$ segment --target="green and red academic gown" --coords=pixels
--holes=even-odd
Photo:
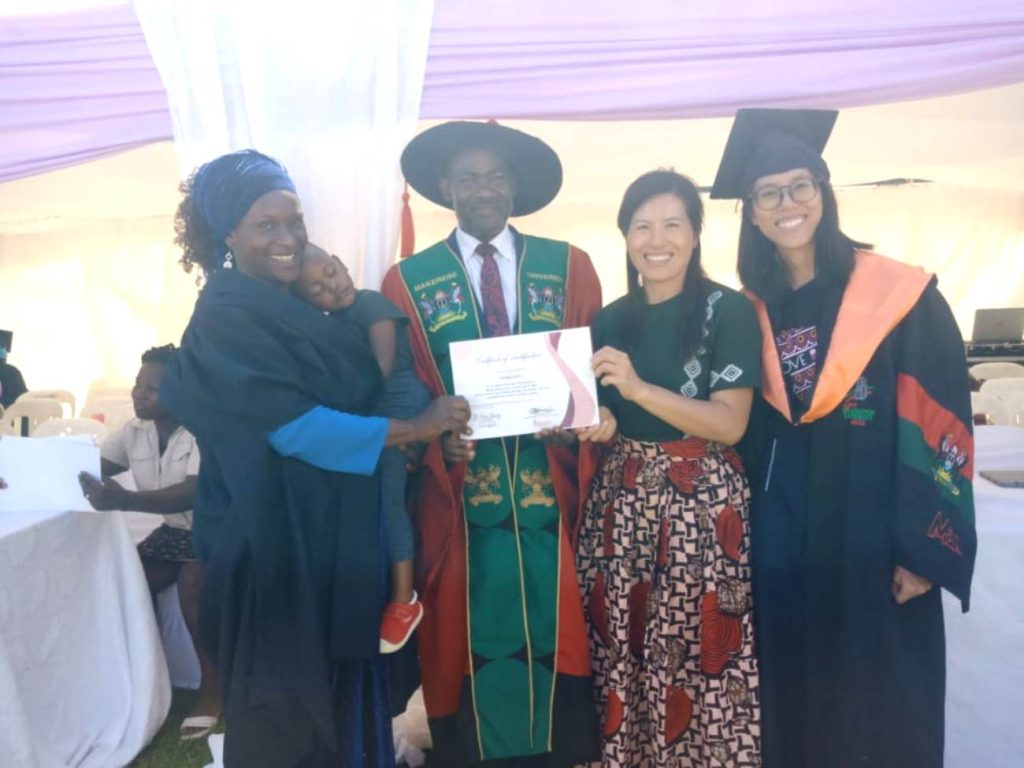
[[[546,765],[573,765],[597,755],[598,736],[585,624],[574,562],[574,533],[597,460],[588,445],[579,450],[546,446],[528,435],[517,438],[478,441],[474,461],[446,468],[438,441],[428,447],[414,492],[421,545],[416,574],[426,613],[418,634],[424,696],[439,765],[456,767],[486,760],[535,756]],[[384,279],[381,292],[408,313],[416,373],[435,397],[452,393],[449,342],[483,337],[481,313],[453,236],[393,266]],[[517,249],[518,299],[517,334],[588,326],[601,307],[600,283],[588,256],[568,243],[515,234]]]
[[[819,346],[816,381],[804,413],[794,418],[783,372],[771,318],[776,310],[751,294],[763,332],[763,399],[756,404],[745,444],[754,499],[752,511],[752,555],[756,640],[760,667],[764,764],[766,768],[866,767],[937,768],[943,761],[945,658],[941,587],[951,591],[967,611],[976,545],[972,496],[973,442],[969,389],[962,340],[952,315],[929,273],[869,252],[858,252],[848,284],[830,287],[817,318],[819,343],[828,343],[823,361]],[[936,588],[899,606],[890,593],[894,566],[900,565],[934,583]]]

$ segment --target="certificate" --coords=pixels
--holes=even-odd
[[[0,477],[5,478],[8,488],[0,491],[0,512],[13,511],[43,511],[66,510],[91,511],[93,506],[84,498],[77,475],[83,471],[100,477],[100,451],[91,438],[87,440],[71,438],[28,438],[3,436],[0,440]]]
[[[516,335],[450,343],[454,392],[466,398],[471,408],[471,439],[483,439],[535,433],[546,428],[575,428],[595,425],[599,421],[595,379],[591,367],[592,347],[589,327]]]

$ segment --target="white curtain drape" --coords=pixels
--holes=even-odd
[[[182,176],[200,164],[225,152],[252,146],[284,162],[299,189],[311,240],[340,256],[349,265],[358,286],[376,288],[396,251],[401,185],[398,160],[401,150],[414,132],[420,105],[434,0],[291,0],[283,5],[231,0],[135,0],[136,11],[168,94]]]

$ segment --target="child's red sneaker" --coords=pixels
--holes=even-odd
[[[401,649],[407,642],[423,618],[424,609],[414,593],[413,601],[409,603],[389,602],[385,608],[380,627],[380,653],[384,654],[393,653]]]

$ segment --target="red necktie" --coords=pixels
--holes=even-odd
[[[498,266],[494,258],[497,249],[490,243],[480,243],[474,251],[482,257],[483,262],[480,279],[480,298],[485,317],[486,332],[487,337],[510,335],[510,328]]]

